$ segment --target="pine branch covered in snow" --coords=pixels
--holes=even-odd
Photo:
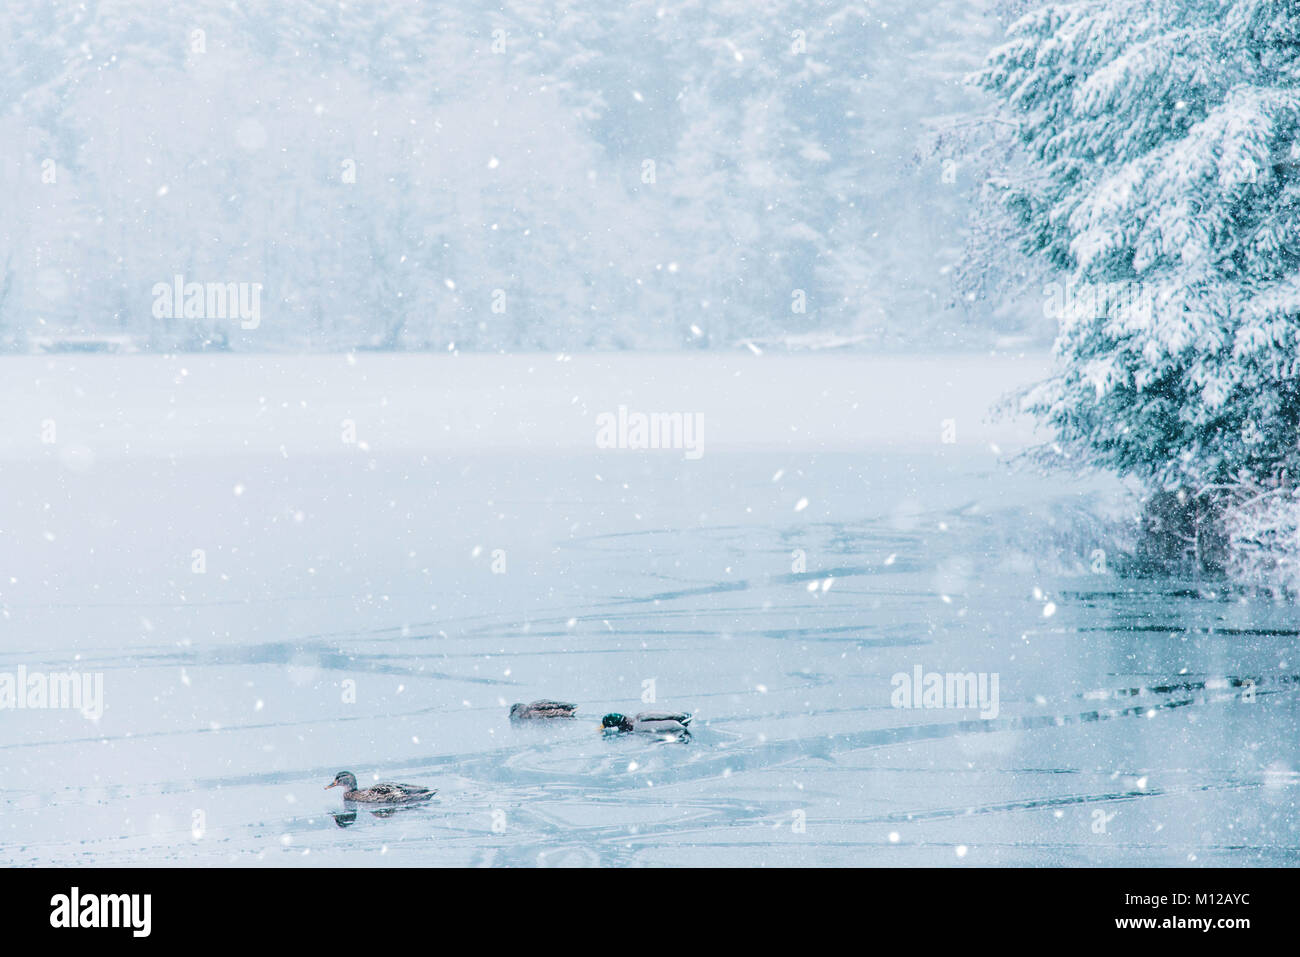
[[[1300,474],[1300,359],[1300,242],[1300,17],[1292,5],[1250,0],[1089,0],[1036,7],[1011,27],[1007,41],[991,53],[978,79],[1015,123],[1031,170],[1017,177],[1005,194],[1029,253],[1061,270],[1076,287],[1132,286],[1135,296],[1085,297],[1061,310],[1057,375],[1025,395],[1023,406],[1055,427],[1063,448],[1086,461],[1146,480],[1153,486],[1213,495],[1232,507],[1256,484],[1289,489]]]
[[[1245,495],[1246,488],[1238,489],[1240,500],[1226,513],[1225,525],[1231,547],[1228,569],[1234,579],[1276,591],[1292,594],[1300,593],[1300,500],[1295,489],[1285,487],[1268,490],[1255,489],[1255,495]]]

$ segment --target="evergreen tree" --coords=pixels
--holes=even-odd
[[[1023,405],[1055,427],[1063,452],[1144,481],[1201,515],[1209,514],[1218,533],[1240,539],[1241,506],[1266,500],[1289,509],[1300,466],[1300,242],[1300,15],[1295,4],[1252,0],[1087,0],[1034,9],[1011,26],[1009,40],[991,54],[978,80],[1016,127],[1029,164],[1005,186],[1004,198],[1025,250],[1066,274],[1054,377],[1026,394]]]

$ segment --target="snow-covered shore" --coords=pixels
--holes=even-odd
[[[987,413],[1003,394],[1047,374],[1046,355],[905,357],[676,354],[488,355],[406,355],[362,353],[322,356],[173,355],[0,357],[6,405],[0,439],[0,458],[20,460],[60,451],[74,464],[88,456],[262,453],[345,452],[345,422],[353,423],[356,441],[375,451],[594,449],[597,416],[626,405],[630,411],[695,413],[703,417],[705,448],[851,450],[876,445],[924,446],[940,443],[948,419],[954,444],[1023,443],[1030,433],[1026,421],[991,420]],[[47,422],[54,425],[54,442],[41,442]]]

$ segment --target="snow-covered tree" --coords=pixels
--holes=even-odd
[[[1056,375],[1024,396],[1024,406],[1053,425],[1065,453],[1139,479],[1190,509],[1211,515],[1219,533],[1234,536],[1234,509],[1262,495],[1289,502],[1300,472],[1300,14],[1294,4],[1250,0],[1085,0],[1039,6],[1013,24],[1008,41],[991,54],[979,79],[1014,124],[1029,161],[1003,191],[1025,250],[1063,273]]]

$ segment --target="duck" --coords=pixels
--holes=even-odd
[[[600,726],[602,732],[614,730],[620,733],[636,733],[690,735],[688,726],[692,718],[692,714],[676,712],[641,712],[631,718],[619,713],[611,713],[604,716]]]
[[[509,714],[511,720],[528,720],[535,719],[568,718],[574,717],[577,706],[574,704],[545,699],[540,699],[527,704],[517,703],[511,705]]]
[[[411,804],[429,800],[436,794],[436,790],[410,784],[382,782],[365,789],[359,789],[356,777],[351,771],[340,771],[325,789],[344,787],[343,799],[348,802],[379,804]]]

